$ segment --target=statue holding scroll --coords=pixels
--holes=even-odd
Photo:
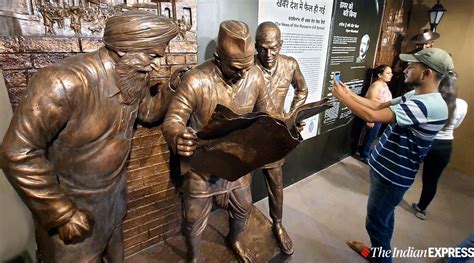
[[[166,140],[174,152],[181,156],[181,165],[184,178],[184,191],[185,229],[184,233],[187,242],[189,257],[192,262],[197,262],[199,255],[200,240],[206,225],[214,201],[219,206],[228,210],[229,214],[230,231],[226,238],[227,243],[235,254],[240,262],[251,262],[251,257],[238,240],[247,223],[252,202],[250,187],[251,178],[249,173],[234,181],[230,181],[213,174],[197,173],[192,167],[183,171],[183,167],[189,164],[189,158],[193,156],[197,143],[196,132],[201,130],[209,121],[217,105],[221,104],[238,114],[243,114],[255,111],[265,112],[273,109],[268,92],[264,84],[262,73],[254,66],[254,56],[255,50],[249,28],[245,23],[237,21],[224,21],[220,25],[214,59],[209,60],[187,72],[184,76],[171,103],[164,121],[164,132]]]
[[[38,71],[30,81],[26,95],[18,107],[2,144],[0,154],[0,164],[9,180],[32,212],[36,223],[38,245],[44,262],[123,262],[122,222],[127,209],[127,177],[125,166],[131,147],[133,125],[137,117],[150,123],[162,117],[169,103],[166,89],[162,89],[155,97],[150,95],[150,74],[160,66],[158,58],[163,56],[168,42],[177,35],[178,29],[174,21],[142,11],[134,10],[109,19],[106,25],[103,41],[105,46],[94,52],[78,55]]]
[[[255,61],[256,65],[263,73],[266,87],[269,90],[272,101],[275,106],[278,113],[284,114],[284,104],[286,96],[289,90],[290,84],[294,87],[294,94],[289,113],[292,112],[300,106],[304,104],[308,94],[308,89],[303,75],[300,70],[298,63],[294,58],[279,54],[282,43],[280,30],[277,25],[272,22],[263,22],[258,26],[256,34],[256,47],[257,53]],[[273,232],[281,250],[285,254],[290,255],[294,253],[292,242],[290,238],[282,224],[283,202],[283,176],[282,167],[284,159],[265,165],[262,169],[264,175],[268,193],[270,215],[273,222]]]

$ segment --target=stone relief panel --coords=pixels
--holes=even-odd
[[[105,21],[110,17],[121,12],[134,9],[144,9],[151,12],[169,17],[176,21],[179,25],[180,29],[179,39],[185,40],[189,31],[196,31],[195,23],[196,17],[192,10],[193,5],[192,1],[162,0],[5,0],[0,2],[0,17],[12,24],[12,20],[17,28],[14,30],[1,30],[8,36],[30,36],[41,35],[62,36],[101,37],[105,26]]]

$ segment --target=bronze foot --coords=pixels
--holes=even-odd
[[[274,226],[272,227],[274,235],[277,241],[278,245],[283,253],[287,255],[292,255],[294,252],[293,245],[292,241],[284,227],[283,227],[281,223],[277,223],[272,225]]]
[[[238,241],[232,242],[227,239],[229,238],[226,238],[226,243],[227,245],[232,251],[235,255],[238,260],[239,263],[252,263],[253,261],[252,257],[251,257],[250,253],[249,253],[243,249],[241,243]]]

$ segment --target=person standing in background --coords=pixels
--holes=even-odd
[[[445,169],[449,162],[452,150],[452,143],[454,138],[453,133],[454,129],[458,127],[462,122],[467,112],[468,106],[467,102],[456,97],[456,91],[453,84],[445,82],[452,80],[450,79],[445,79],[440,85],[440,91],[448,106],[449,114],[448,121],[446,124],[436,135],[431,148],[424,160],[422,179],[422,192],[418,203],[414,203],[412,204],[416,217],[423,220],[426,219],[426,209],[434,198],[437,190],[438,181],[444,169]]]
[[[372,78],[375,80],[369,88],[365,97],[372,101],[376,101],[382,103],[392,100],[392,95],[387,85],[387,84],[391,79],[393,74],[391,68],[387,65],[380,65],[374,69]],[[366,163],[368,162],[367,158],[370,153],[372,146],[373,141],[378,137],[379,130],[382,125],[381,123],[376,123],[366,122],[366,130],[362,145],[358,149],[360,160]]]

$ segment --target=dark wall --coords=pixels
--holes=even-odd
[[[337,162],[347,156],[351,154],[353,139],[352,123],[347,125],[304,141],[294,150],[287,156],[286,161],[283,167],[284,181],[284,187],[291,185]],[[260,169],[253,174],[252,193],[254,202],[262,199],[267,196],[267,192],[263,176]]]

